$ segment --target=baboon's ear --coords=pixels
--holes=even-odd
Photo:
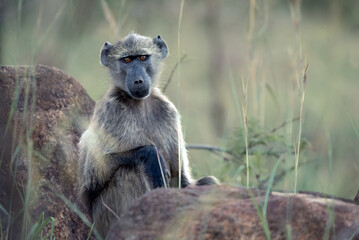
[[[104,66],[108,66],[109,62],[108,56],[109,52],[113,45],[112,46],[109,42],[105,42],[105,43],[101,51],[101,62]]]
[[[153,39],[153,42],[160,50],[162,58],[163,60],[168,54],[168,48],[166,44],[162,39],[159,34],[158,36]]]

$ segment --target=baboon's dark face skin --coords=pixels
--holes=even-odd
[[[143,98],[147,97],[150,93],[152,83],[153,75],[153,68],[151,62],[151,55],[139,55],[137,56],[127,56],[119,60],[119,67],[121,75],[120,79],[123,79],[130,95],[134,98]]]
[[[160,36],[158,36],[152,39],[134,34],[130,34],[125,38],[114,45],[106,42],[101,52],[101,61],[104,66],[108,67],[112,77],[114,86],[123,90],[133,98],[138,99],[146,98],[150,93],[152,88],[156,81],[157,76],[160,70],[162,60],[167,56],[168,52],[167,46]]]

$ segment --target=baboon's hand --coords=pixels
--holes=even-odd
[[[168,186],[168,178],[169,174],[168,170],[167,170],[163,159],[159,152],[157,150],[155,146],[146,146],[139,148],[137,152],[137,157],[141,162],[144,165],[145,173],[153,182],[153,187],[156,188],[161,187]]]

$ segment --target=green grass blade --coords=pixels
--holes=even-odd
[[[181,60],[180,62],[181,56],[181,40],[180,42],[181,36],[181,27],[183,11],[185,0],[181,0],[180,12],[178,24],[177,37],[177,45],[178,43],[177,49],[178,53],[177,60],[177,77],[178,83],[177,81],[178,87],[178,94],[177,98],[178,104],[178,109],[179,113],[181,111],[180,92],[181,69]],[[179,140],[179,131],[178,134],[178,161],[178,169],[179,167],[178,174],[178,188],[181,189],[181,178],[182,172],[181,167],[182,169],[181,148],[181,144],[182,144]],[[182,130],[177,130],[180,131]]]
[[[26,239],[30,240],[34,240],[39,238],[39,235],[40,237],[42,233],[47,224],[49,223],[52,217],[49,217],[44,220],[44,213],[42,213],[39,218],[37,222],[33,225]]]
[[[256,201],[251,189],[248,189],[248,191],[249,193],[254,206],[257,214],[259,218],[264,231],[267,239],[269,240],[271,239],[270,234],[270,232],[267,220],[265,216],[263,215],[257,202],[258,201]]]
[[[95,223],[93,223],[90,229],[90,231],[88,235],[87,240],[89,240],[91,236],[94,226]]]
[[[272,170],[270,178],[268,182],[268,185],[266,191],[264,204],[263,208],[263,212],[262,213],[264,217],[266,217],[267,205],[269,197],[270,192],[272,187],[275,175],[280,162],[283,159],[279,158],[276,163]]]
[[[38,223],[35,223],[32,227],[29,233],[28,232],[28,237],[25,239],[29,240],[34,238],[31,237],[36,233],[34,233],[36,230],[38,226]]]
[[[231,85],[233,100],[234,98],[235,105],[237,112],[238,116],[241,122],[242,117],[242,113],[239,101],[239,97],[238,95],[236,86],[235,86],[233,74],[231,70],[229,72],[229,80]],[[242,125],[243,124],[239,125],[242,126]]]
[[[349,114],[350,121],[355,134],[357,137],[359,141],[359,128],[357,124],[355,122],[352,116],[350,115]]]
[[[350,240],[354,239],[355,236],[358,232],[359,234],[359,228],[355,231],[354,232],[350,238],[348,239]]]
[[[333,229],[332,239],[336,239],[335,236],[335,220],[334,211],[333,207],[331,207],[328,201],[328,199],[325,200],[326,204],[326,208],[328,212],[328,217],[326,225],[322,239],[323,240],[331,239],[330,238],[330,230]]]
[[[3,240],[4,238],[3,233],[1,220],[0,223],[0,240]]]
[[[9,214],[1,204],[0,205],[0,210],[4,212],[8,217],[9,215]]]
[[[17,20],[17,36],[19,39],[20,35],[21,22],[22,12],[22,8],[23,0],[18,0],[17,13],[18,11]]]
[[[50,222],[51,218],[52,217],[49,217],[45,219],[42,223],[37,229],[37,231],[35,231],[35,233],[31,239],[32,240],[38,239],[38,236],[41,236],[43,231],[48,223]]]
[[[52,216],[50,219],[51,219],[51,229],[50,236],[50,240],[53,240],[54,239],[53,235],[54,231],[55,220]]]
[[[267,83],[266,82],[265,87],[271,98],[275,104],[278,109],[280,109],[280,105],[276,96],[271,86],[269,86],[271,85]]]

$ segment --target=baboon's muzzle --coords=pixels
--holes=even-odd
[[[130,70],[132,70],[128,76],[127,82],[128,84],[128,88],[132,97],[137,98],[143,98],[149,95],[151,86],[151,80],[142,66],[140,67],[136,67],[135,65],[135,67]]]
[[[132,97],[137,98],[143,98],[149,95],[150,91],[150,88],[148,87],[140,87],[134,86],[131,90],[130,88],[130,92],[132,96]]]

